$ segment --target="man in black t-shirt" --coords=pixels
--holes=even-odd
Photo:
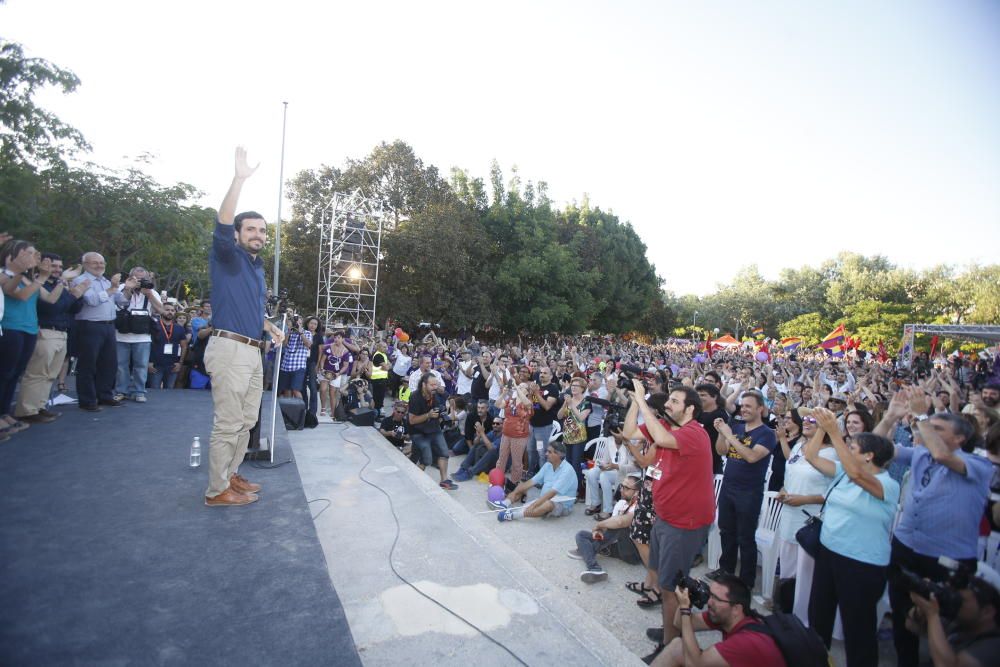
[[[531,431],[531,440],[528,444],[529,464],[529,474],[537,473],[545,458],[545,454],[560,405],[560,389],[553,381],[551,370],[546,366],[540,366],[538,373],[538,384],[532,383],[529,397],[533,402],[534,411],[530,419]]]
[[[407,405],[404,401],[395,401],[392,413],[381,421],[379,428],[379,432],[391,443],[396,447],[401,450],[405,448],[408,430],[408,424],[406,419]]]
[[[726,424],[730,422],[729,415],[724,406],[719,388],[714,384],[705,382],[695,387],[702,404],[702,413],[696,420],[703,425],[713,444],[717,441],[718,433],[714,425],[715,419],[722,419]],[[713,446],[713,474],[719,475],[723,473],[722,458]]]

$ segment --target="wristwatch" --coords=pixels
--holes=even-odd
[[[921,415],[917,415],[913,416],[913,420],[919,422],[927,421],[929,418],[929,416],[925,414],[919,414]]]
[[[8,269],[4,268],[3,273],[9,277],[15,277],[16,274]]]

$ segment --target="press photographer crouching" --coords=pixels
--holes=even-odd
[[[1000,629],[997,622],[997,613],[1000,608],[1000,595],[997,588],[1000,577],[981,562],[976,576],[971,576],[967,567],[959,567],[947,583],[933,583],[910,574],[910,598],[914,605],[907,618],[907,629],[920,637],[920,664],[937,667],[964,666],[976,667],[1000,664]]]
[[[751,610],[751,592],[739,577],[724,572],[709,584],[686,577],[681,570],[674,579],[674,587],[678,605],[673,621],[674,627],[680,631],[680,637],[674,638],[651,663],[658,666],[728,665],[732,667],[781,667],[787,664],[777,644]],[[723,640],[704,650],[700,648],[695,632],[721,630]],[[707,607],[706,611],[695,613],[691,607]]]

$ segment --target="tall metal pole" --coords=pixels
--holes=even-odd
[[[272,294],[276,297],[279,293],[280,255],[281,249],[281,211],[283,195],[283,174],[285,151],[285,144],[288,102],[284,101],[281,151],[281,155],[279,173],[279,191],[277,211],[277,218],[275,228],[275,250]]]

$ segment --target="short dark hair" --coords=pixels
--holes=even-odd
[[[961,449],[967,453],[972,453],[980,443],[977,434],[977,427],[970,421],[957,414],[947,413],[937,413],[930,418],[950,423],[953,433],[962,437]]]
[[[863,453],[873,453],[873,458],[872,462],[877,466],[881,468],[891,461],[895,452],[893,443],[886,438],[882,436],[867,432],[864,432],[853,436],[853,440],[858,446],[859,450]]]
[[[245,211],[235,216],[233,225],[236,231],[241,231],[243,221],[250,219],[259,219],[265,222],[265,228],[266,226],[266,221],[262,215],[254,211]]]
[[[7,258],[13,258],[24,250],[30,247],[35,247],[31,241],[10,239],[0,248],[0,267],[5,267]]]
[[[709,383],[701,383],[696,386],[695,389],[696,392],[704,392],[708,394],[713,398],[718,398],[720,391],[716,385]]]
[[[41,254],[41,259],[43,260],[47,259],[51,261],[62,261],[62,257],[57,254],[49,252],[45,252]]]
[[[710,377],[714,378],[715,382],[721,384],[721,377],[718,372],[714,371],[715,370],[710,370],[704,374],[705,379]]]
[[[684,394],[684,400],[685,408],[690,407],[694,407],[693,419],[698,419],[701,415],[702,411],[701,400],[696,390],[688,386],[683,385],[670,388],[672,393],[680,393]]]
[[[727,573],[723,573],[714,579],[716,583],[726,588],[728,601],[732,606],[741,605],[743,614],[748,616],[752,614],[751,592],[745,583],[736,575]]]
[[[757,390],[749,390],[744,392],[742,398],[751,398],[758,404],[758,408],[762,408],[766,406],[765,400],[762,394]]]

